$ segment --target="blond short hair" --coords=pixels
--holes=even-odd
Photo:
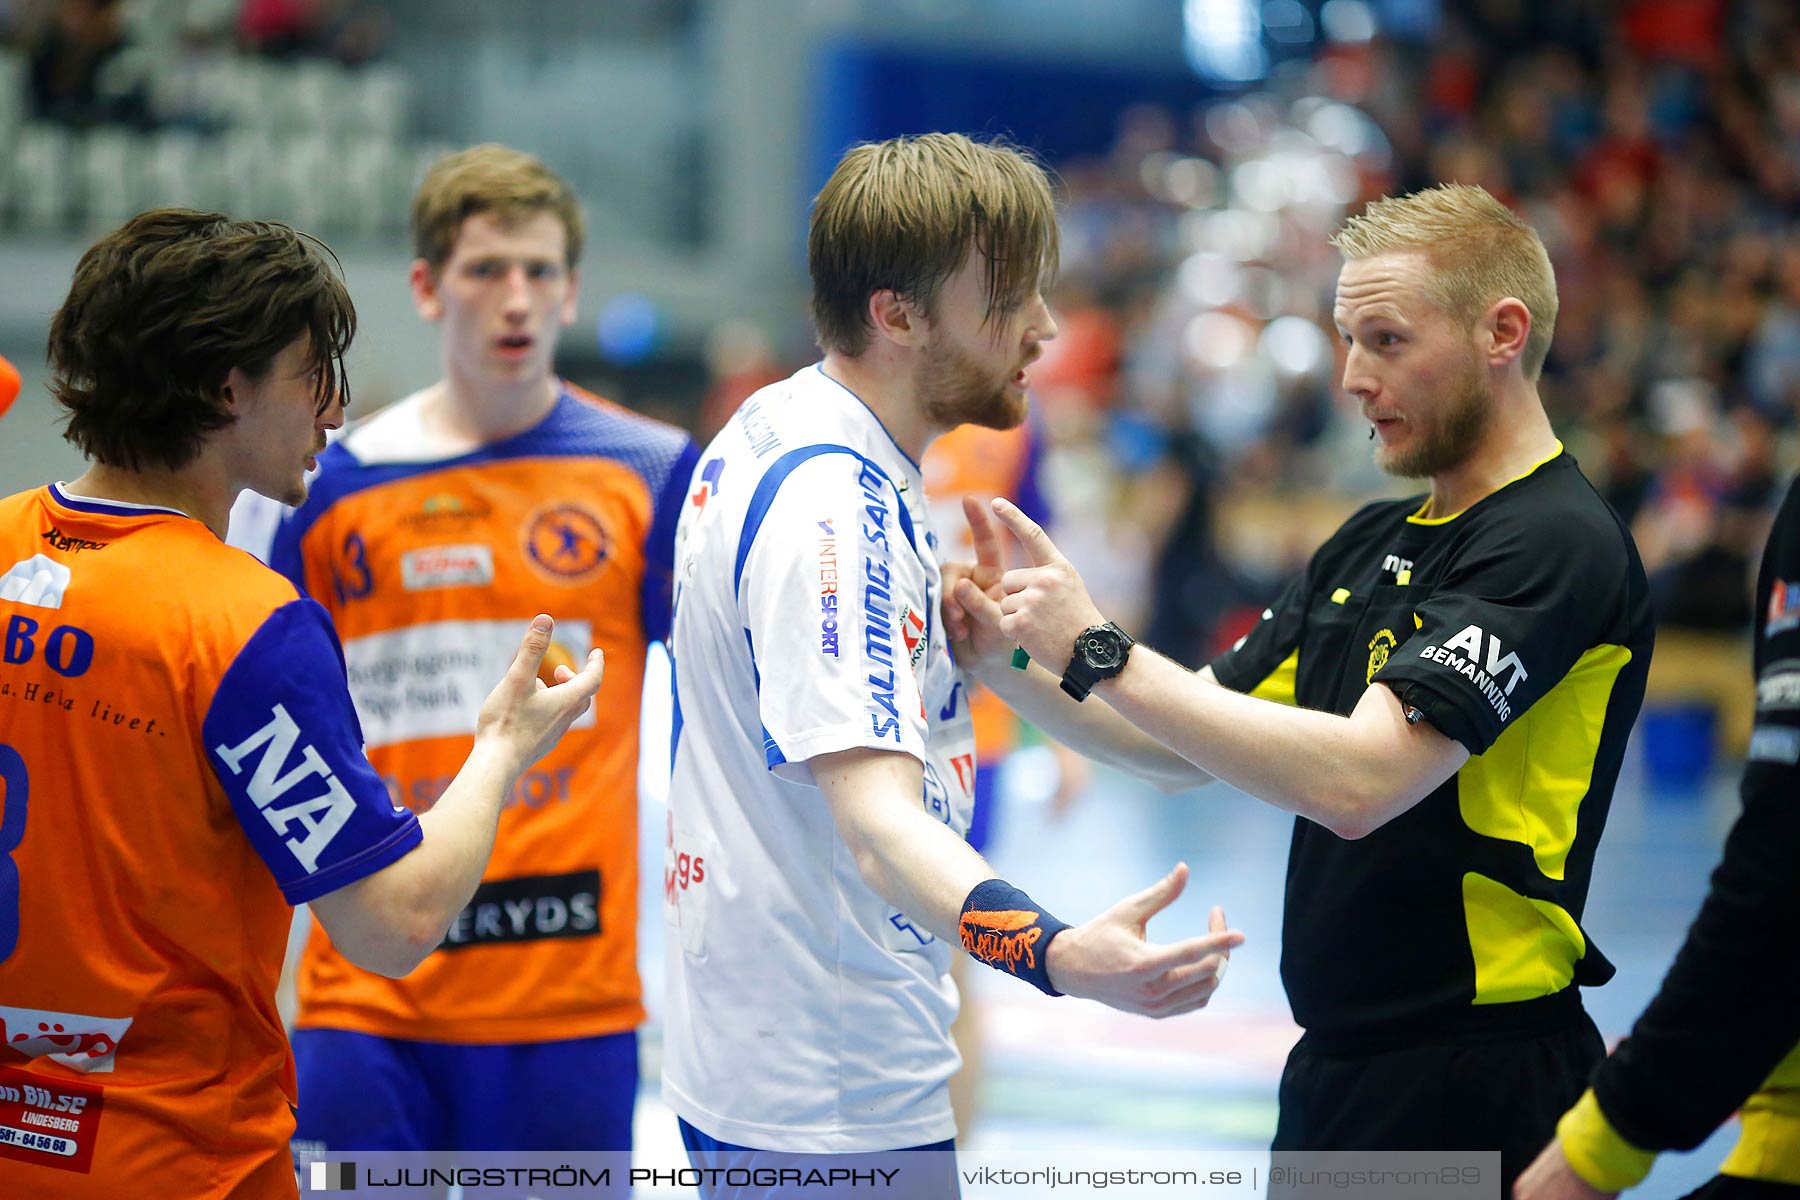
[[[931,315],[940,287],[977,251],[985,260],[988,315],[1023,304],[1054,276],[1060,250],[1054,200],[1047,172],[1029,152],[1003,142],[979,142],[959,134],[932,133],[858,145],[846,152],[813,204],[808,244],[813,318],[822,347],[855,357],[866,350],[872,333],[866,309],[872,293],[890,289]]]
[[[1348,260],[1360,259],[1395,251],[1424,250],[1432,269],[1428,290],[1432,299],[1455,318],[1471,325],[1495,302],[1508,296],[1520,299],[1531,313],[1531,328],[1520,360],[1527,379],[1537,380],[1551,344],[1558,307],[1555,277],[1546,249],[1535,231],[1519,216],[1481,187],[1452,183],[1430,188],[1402,197],[1384,197],[1347,222],[1330,241]]]
[[[410,214],[415,254],[435,271],[448,260],[462,225],[471,216],[490,212],[509,226],[543,211],[555,215],[564,228],[566,265],[572,269],[579,261],[585,237],[585,224],[580,205],[568,183],[536,157],[499,144],[487,143],[443,156],[430,166],[415,196]]]

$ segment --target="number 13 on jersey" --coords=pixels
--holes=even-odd
[[[20,895],[20,876],[12,855],[22,843],[27,815],[28,782],[25,764],[20,754],[11,746],[0,743],[0,962],[4,962],[15,951],[19,933]]]

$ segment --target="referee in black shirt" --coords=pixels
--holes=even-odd
[[[988,515],[970,507],[982,561],[948,583],[947,619],[963,663],[1023,713],[1079,749],[1172,787],[1218,779],[1297,815],[1288,866],[1282,974],[1297,1021],[1306,1029],[1281,1079],[1276,1150],[1501,1150],[1506,1188],[1549,1137],[1605,1050],[1577,989],[1606,982],[1614,969],[1581,926],[1594,855],[1644,688],[1653,635],[1645,575],[1629,534],[1557,439],[1536,390],[1558,308],[1552,266],[1532,228],[1480,188],[1451,185],[1374,203],[1333,239],[1345,258],[1333,313],[1346,349],[1343,384],[1371,425],[1377,463],[1391,474],[1428,480],[1427,494],[1365,507],[1335,533],[1249,635],[1196,676],[1105,622],[1075,571],[1035,525],[1003,500],[993,510],[1027,547],[1035,566],[1001,574]],[[1031,656],[1028,671],[1007,668],[1012,642]]]
[[[1740,1137],[1717,1176],[1689,1200],[1771,1200],[1800,1198],[1800,483],[1791,484],[1770,536],[1759,576],[1755,627],[1756,722],[1741,788],[1742,812],[1729,835],[1706,900],[1657,996],[1625,1040],[1593,1076],[1592,1086],[1558,1125],[1558,1137],[1517,1184],[1518,1200],[1593,1200],[1635,1185],[1646,1175],[1658,1150],[1694,1148],[1734,1111],[1740,1112]]]

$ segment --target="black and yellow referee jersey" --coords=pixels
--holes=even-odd
[[[1723,1176],[1800,1187],[1800,957],[1794,950],[1800,939],[1800,482],[1794,482],[1778,512],[1759,572],[1754,643],[1756,718],[1741,788],[1742,810],[1728,837],[1703,906],[1657,995],[1618,1048],[1594,1074],[1591,1091],[1558,1128],[1572,1162],[1611,1177],[1611,1186],[1627,1186],[1642,1178],[1653,1152],[1697,1146],[1735,1110],[1741,1120],[1738,1142],[1720,1169]]]
[[[1348,715],[1370,683],[1382,682],[1473,756],[1456,774],[1410,810],[1360,840],[1347,840],[1304,818],[1295,821],[1286,883],[1282,976],[1297,1021],[1316,1037],[1497,1031],[1552,1024],[1579,1002],[1570,984],[1600,985],[1615,971],[1580,925],[1596,849],[1630,733],[1642,700],[1654,635],[1645,574],[1629,532],[1558,443],[1556,454],[1457,515],[1423,518],[1424,498],[1373,503],[1356,513],[1316,552],[1304,574],[1212,668],[1225,687],[1302,707]]]

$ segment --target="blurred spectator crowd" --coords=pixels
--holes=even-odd
[[[1100,607],[1182,662],[1203,664],[1247,629],[1341,520],[1370,497],[1422,492],[1422,482],[1385,479],[1373,467],[1365,425],[1338,387],[1343,355],[1330,314],[1339,258],[1326,239],[1367,200],[1448,181],[1480,184],[1522,212],[1545,239],[1557,274],[1561,307],[1541,392],[1561,438],[1633,530],[1650,574],[1673,688],[1730,705],[1747,678],[1722,639],[1747,642],[1754,564],[1800,437],[1800,14],[1790,0],[1472,0],[1394,34],[1381,29],[1381,3],[1336,0],[1319,10],[1317,52],[1279,64],[1261,85],[1181,113],[1147,107],[1126,112],[1106,156],[1057,164],[1064,188],[1062,269],[1052,302],[1060,333],[1031,373],[1057,539],[1093,587]],[[714,339],[714,388],[698,422],[707,436],[749,391],[788,370],[736,324]]]
[[[379,9],[351,0],[0,0],[0,147],[0,227],[43,234],[106,228],[143,209],[174,204],[285,216],[310,230],[378,236],[399,231],[421,162],[443,151],[410,136],[413,86],[404,72],[381,59],[388,28]]]
[[[0,12],[5,40],[26,59],[25,116],[82,128],[115,123],[146,129],[169,123],[210,125],[229,120],[232,114],[216,112],[179,84],[179,75],[191,74],[198,60],[217,60],[249,55],[280,61],[315,60],[348,68],[360,67],[378,56],[388,34],[383,16],[356,0],[16,0]]]
[[[1367,199],[1451,180],[1482,185],[1524,213],[1545,238],[1558,276],[1561,310],[1541,390],[1560,436],[1635,531],[1665,630],[1747,631],[1754,560],[1794,454],[1800,399],[1800,9],[1787,0],[1575,0],[1554,4],[1483,0],[1444,10],[1428,41],[1384,36],[1373,7],[1327,4],[1317,54],[1279,66],[1260,88],[1183,113],[1130,112],[1106,158],[1062,165],[1067,195],[1062,279],[1055,300],[1062,333],[1033,376],[1053,447],[1049,495],[1060,500],[1061,540],[1090,580],[1106,580],[1105,611],[1132,614],[1154,644],[1191,663],[1203,662],[1244,630],[1342,516],[1372,495],[1417,492],[1423,485],[1376,476],[1360,419],[1335,385],[1343,359],[1329,313],[1338,260],[1326,237]]]

